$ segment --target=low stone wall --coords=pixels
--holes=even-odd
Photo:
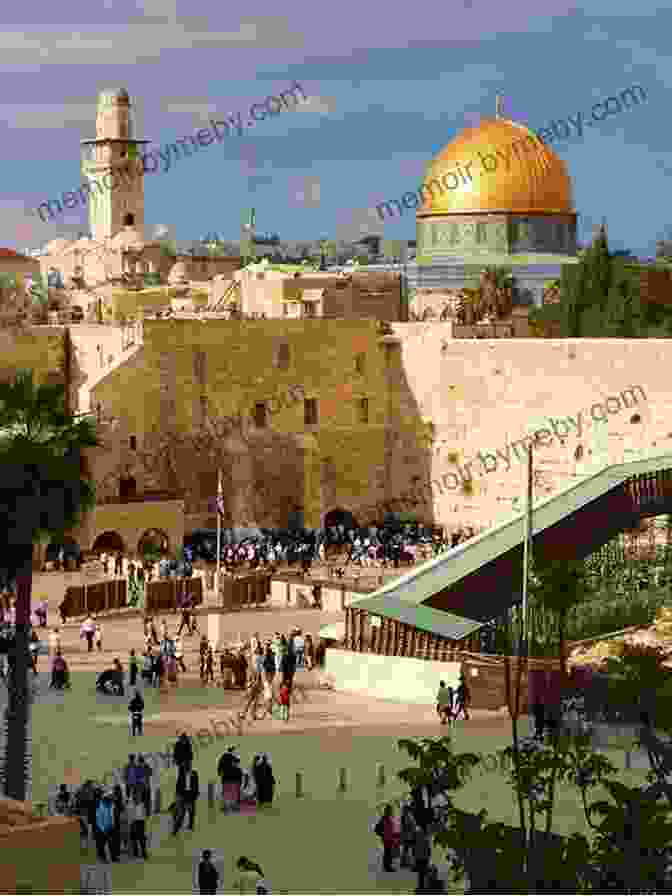
[[[456,687],[460,670],[464,673],[470,692],[470,706],[475,709],[498,711],[507,706],[505,665],[502,657],[462,653],[455,650],[452,661],[438,661],[347,650],[331,646],[326,653],[325,675],[335,690],[347,690],[378,697],[413,703],[428,704],[434,703],[440,680]],[[528,678],[523,670],[519,703],[519,714],[528,714]],[[510,662],[512,701],[515,694],[517,675],[517,660],[513,657]],[[558,667],[557,661],[530,660],[530,668]]]

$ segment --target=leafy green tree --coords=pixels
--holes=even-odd
[[[604,336],[629,338],[646,335],[645,318],[640,299],[639,268],[625,258],[609,254],[606,231],[603,225],[591,246],[582,256],[577,264],[563,266],[561,281],[561,297],[559,317],[562,338],[591,337],[595,338]],[[552,312],[547,312],[545,316],[556,317]]]
[[[538,606],[551,613],[557,621],[557,640],[559,649],[562,678],[566,681],[567,673],[565,647],[568,615],[573,608],[584,602],[593,589],[590,573],[583,561],[574,562],[547,558],[539,553],[533,559],[530,581],[531,608],[533,612]]]
[[[95,506],[95,488],[87,476],[82,450],[100,445],[92,418],[76,419],[66,412],[65,387],[60,384],[35,384],[33,371],[19,370],[12,381],[0,384],[0,570],[16,587],[16,632],[10,655],[9,693],[5,719],[7,737],[3,786],[6,795],[19,800],[26,799],[27,736],[30,719],[29,656],[28,648],[34,544],[47,538],[60,537],[79,522],[82,514]]]

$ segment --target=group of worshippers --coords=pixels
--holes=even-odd
[[[362,529],[348,528],[343,524],[316,530],[261,530],[257,535],[247,536],[235,544],[229,543],[222,546],[222,558],[225,570],[230,574],[243,567],[254,569],[262,567],[274,570],[281,565],[293,566],[298,563],[304,573],[308,572],[313,562],[324,562],[336,550],[347,555],[346,566],[352,562],[365,566],[397,567],[402,563],[412,564],[419,559],[427,559],[474,536],[477,532],[472,528],[459,528],[449,538],[417,523],[390,522],[380,526],[373,526]]]
[[[164,679],[176,686],[178,682],[178,669],[187,672],[184,663],[184,650],[180,630],[174,637],[169,633],[166,619],[162,620],[160,639],[152,616],[146,616],[143,623],[143,631],[145,642],[145,649],[143,657],[142,679],[146,684],[161,688]],[[154,654],[154,647],[158,647],[158,652]]]
[[[270,758],[266,752],[255,755],[249,772],[242,769],[240,758],[234,746],[227,749],[218,762],[217,773],[221,783],[222,809],[225,813],[239,812],[244,814],[253,812],[258,808],[269,806],[273,803],[276,783]]]
[[[243,719],[251,711],[256,719],[259,702],[263,701],[263,718],[272,717],[276,699],[274,683],[278,684],[277,703],[280,710],[280,716],[285,722],[289,721],[289,716],[294,676],[297,669],[312,668],[314,663],[321,661],[324,650],[323,641],[314,652],[312,638],[308,633],[304,636],[300,629],[292,629],[288,637],[278,632],[263,645],[257,632],[250,640],[251,663],[250,668],[250,677],[245,706],[240,715]]]
[[[416,893],[445,893],[445,886],[439,876],[437,867],[432,864],[432,826],[435,820],[435,813],[431,801],[421,787],[416,787],[412,790],[410,798],[401,802],[401,816],[395,815],[392,804],[387,804],[374,829],[374,833],[380,838],[383,847],[382,866],[384,872],[396,872],[395,861],[399,857],[401,868],[410,868],[418,874]]]
[[[105,864],[108,860],[108,850],[111,861],[118,862],[122,851],[136,858],[148,859],[146,821],[152,813],[151,798],[151,779],[153,771],[142,755],[131,754],[123,772],[123,782],[110,787],[88,779],[72,793],[65,784],[61,784],[51,807],[51,813],[78,817],[81,835],[86,842],[91,835],[95,841],[98,859]]]

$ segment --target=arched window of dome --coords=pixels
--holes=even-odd
[[[129,213],[127,213],[126,215],[125,213],[123,220],[124,226],[133,226],[134,224],[134,215]]]

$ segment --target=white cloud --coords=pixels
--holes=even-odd
[[[40,56],[40,66],[63,65],[131,65],[149,59],[159,59],[165,51],[248,46],[268,50],[300,48],[304,46],[304,37],[291,27],[285,17],[269,16],[241,23],[236,31],[218,31],[208,29],[206,20],[173,20],[170,13],[132,20],[128,24],[83,32],[64,31],[60,32],[15,30],[0,32],[0,50],[3,68],[35,68],[34,56]]]
[[[316,112],[323,115],[328,115],[335,111],[336,107],[336,99],[333,97],[308,96],[304,100],[300,100],[293,108],[293,111],[302,112]]]

